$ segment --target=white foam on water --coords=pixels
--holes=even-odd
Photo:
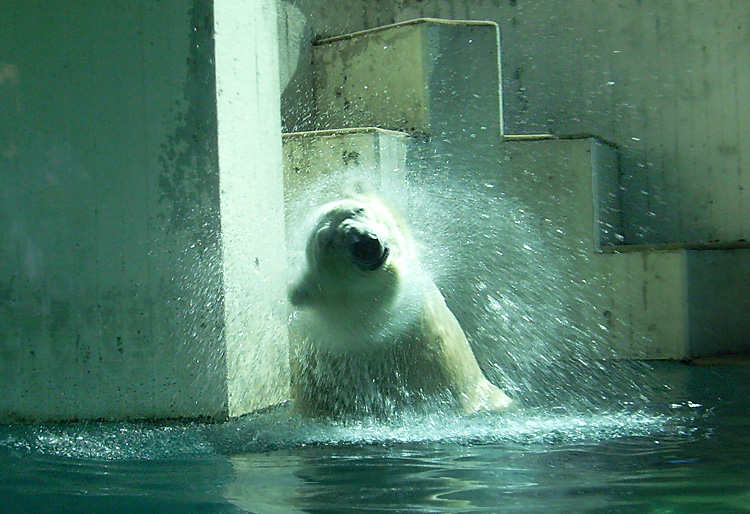
[[[98,461],[141,460],[149,460],[213,454],[215,449],[202,433],[202,425],[195,424],[119,423],[103,423],[79,423],[35,426],[27,425],[0,427],[0,448],[17,453],[25,453],[43,456]]]
[[[539,409],[524,409],[503,413],[488,413],[466,416],[436,412],[430,415],[404,413],[401,417],[388,420],[365,419],[337,420],[305,418],[295,413],[291,404],[223,423],[88,423],[34,426],[28,425],[0,427],[0,450],[12,453],[95,461],[148,460],[202,457],[217,454],[233,455],[317,446],[354,445],[437,444],[482,445],[492,444],[523,445],[594,444],[601,441],[630,437],[682,437],[696,433],[699,419],[709,416],[711,410],[687,401],[657,409],[649,407],[594,412],[546,411]]]
[[[490,413],[468,416],[439,413],[432,415],[405,415],[396,419],[384,421],[365,419],[343,421],[306,419],[293,414],[287,408],[230,422],[217,428],[210,436],[218,451],[230,454],[259,452],[317,445],[377,445],[438,443],[467,445],[506,444],[545,444],[590,443],[626,437],[683,436],[694,432],[694,419],[683,412],[652,412],[643,410],[565,413],[544,412],[540,410],[520,410],[510,413]]]

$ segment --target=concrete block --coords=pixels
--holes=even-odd
[[[609,348],[601,354],[619,358],[672,359],[677,360],[726,352],[748,351],[750,326],[745,314],[750,308],[750,300],[744,292],[750,289],[750,250],[717,250],[695,249],[681,245],[619,246],[621,221],[616,198],[618,183],[615,149],[593,138],[509,137],[500,147],[499,184],[528,211],[528,219],[545,241],[551,260],[561,260],[570,280],[564,291],[572,307],[568,312],[571,321],[593,339],[604,341]]]
[[[687,356],[687,278],[684,252],[650,252],[627,254],[601,254],[602,241],[616,241],[619,237],[620,218],[615,195],[617,184],[616,149],[592,137],[563,138],[540,137],[509,137],[500,147],[499,181],[502,188],[528,212],[528,221],[542,238],[551,263],[556,262],[569,278],[561,294],[566,297],[570,322],[589,338],[603,344],[598,356],[620,358],[683,358]]]
[[[344,171],[356,173],[360,170],[376,181],[372,186],[378,186],[377,181],[403,180],[406,173],[406,158],[411,142],[409,135],[399,132],[366,127],[364,128],[306,132],[285,134],[283,138],[285,193],[289,203],[299,196],[309,194],[308,189],[315,182],[325,176],[337,175]]]
[[[688,283],[687,300],[690,310],[689,324],[690,342],[690,357],[697,357],[724,354],[750,353],[750,285],[750,250],[745,249],[729,250],[696,250],[687,252]]]
[[[611,274],[612,292],[604,305],[612,305],[612,331],[621,335],[617,353],[624,357],[658,359],[686,359],[717,355],[746,353],[750,347],[750,322],[747,315],[750,310],[750,299],[746,293],[750,287],[750,250],[697,250],[685,249],[657,250],[643,248],[638,250],[597,256],[596,261],[603,261]]]
[[[501,86],[499,62],[500,48],[498,26],[492,22],[452,21],[420,19],[319,41],[313,48],[315,94],[320,129],[370,126],[428,134],[435,140],[454,140],[468,138],[498,137],[502,132]]]
[[[602,290],[597,299],[597,318],[606,329],[605,338],[614,357],[624,359],[654,359],[681,360],[691,356],[689,327],[690,307],[687,296],[689,279],[687,250],[654,251],[644,250],[635,252],[600,254],[591,257],[590,274],[600,276]]]
[[[499,145],[499,172],[504,190],[510,191],[513,197],[533,211],[541,210],[545,215],[537,221],[542,225],[550,223],[556,226],[558,244],[580,251],[591,252],[598,251],[604,244],[614,244],[621,240],[621,213],[618,200],[619,171],[617,149],[604,141],[588,136],[557,137],[543,136],[507,136],[503,144]]]
[[[559,291],[568,323],[577,328],[581,337],[597,343],[600,347],[591,354],[600,357],[653,357],[664,349],[660,347],[655,355],[641,331],[651,329],[653,345],[683,344],[684,338],[681,332],[685,327],[685,310],[681,303],[648,301],[650,297],[659,295],[663,289],[685,288],[682,260],[672,255],[649,255],[644,257],[651,266],[638,268],[635,255],[601,255],[602,242],[619,239],[620,218],[615,195],[617,184],[617,149],[592,137],[559,138],[550,136],[509,136],[499,147],[499,168],[497,172],[497,189],[513,199],[526,214],[526,221],[543,247],[539,251],[566,277]],[[684,356],[683,348],[669,355]]]

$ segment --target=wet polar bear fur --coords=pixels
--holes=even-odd
[[[419,265],[414,244],[405,225],[379,200],[367,197],[351,197],[327,204],[319,209],[305,249],[306,266],[300,279],[290,290],[290,301],[297,309],[292,327],[292,389],[297,409],[305,415],[333,417],[362,416],[388,417],[407,411],[430,413],[436,410],[466,413],[507,408],[513,401],[485,378],[462,329],[436,286]]]

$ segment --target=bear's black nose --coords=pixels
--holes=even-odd
[[[351,251],[354,262],[362,271],[373,271],[381,267],[387,260],[389,253],[389,248],[387,244],[379,239],[375,234],[368,232],[357,232],[352,235]]]

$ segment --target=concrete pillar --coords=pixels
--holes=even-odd
[[[285,400],[288,387],[281,148],[275,2],[267,1],[192,0],[138,1],[127,9],[103,9],[71,1],[50,16],[46,2],[11,0],[0,20],[0,54],[19,69],[23,132],[14,151],[2,153],[0,172],[0,422],[23,420],[194,418],[224,419]]]
[[[225,325],[224,343],[227,357],[228,415],[235,416],[288,399],[288,342],[286,330],[286,266],[284,233],[283,180],[276,0],[220,0],[214,2],[216,54],[218,133]]]

